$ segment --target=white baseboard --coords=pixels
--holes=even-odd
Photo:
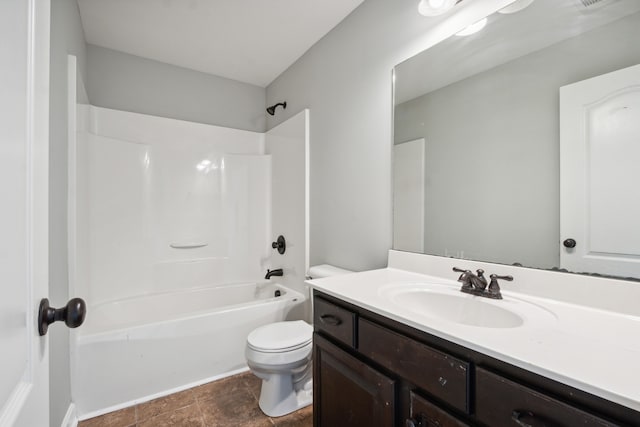
[[[77,414],[76,407],[74,403],[70,403],[70,404],[63,420],[62,419],[61,427],[77,427],[78,425],[78,419]]]

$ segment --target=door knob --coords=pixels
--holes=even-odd
[[[69,301],[65,307],[56,309],[50,306],[48,298],[43,298],[40,303],[38,318],[38,327],[39,335],[43,336],[47,333],[49,325],[57,321],[64,321],[69,328],[75,328],[81,325],[84,321],[86,314],[86,304],[82,298],[74,298]]]
[[[576,247],[577,242],[574,239],[570,238],[563,241],[563,245],[567,248],[572,248]]]

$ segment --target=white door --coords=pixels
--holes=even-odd
[[[561,242],[561,266],[575,272],[593,272],[611,275],[640,277],[640,64],[560,88]]]
[[[48,252],[48,149],[49,31],[50,7],[49,0],[0,0],[0,85],[1,89],[0,104],[0,350],[0,426],[38,427],[49,425],[48,388],[48,359],[47,338],[38,336],[37,311],[40,299],[47,296]]]

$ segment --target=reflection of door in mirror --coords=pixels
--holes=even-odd
[[[424,169],[425,149],[425,142],[424,137],[416,140],[394,145],[394,200],[393,204],[394,214],[394,238],[393,247],[408,251],[422,253],[424,249],[424,193],[425,173]]]
[[[640,108],[640,64],[560,88],[561,211],[561,240],[572,238],[576,241],[575,248],[561,248],[561,266],[571,271],[592,272],[622,276],[640,277],[640,228],[637,223],[640,216]]]

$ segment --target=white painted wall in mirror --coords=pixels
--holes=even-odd
[[[394,146],[393,210],[394,247],[413,252],[424,253],[424,220],[425,168],[425,142],[424,137],[416,140],[405,142]]]

